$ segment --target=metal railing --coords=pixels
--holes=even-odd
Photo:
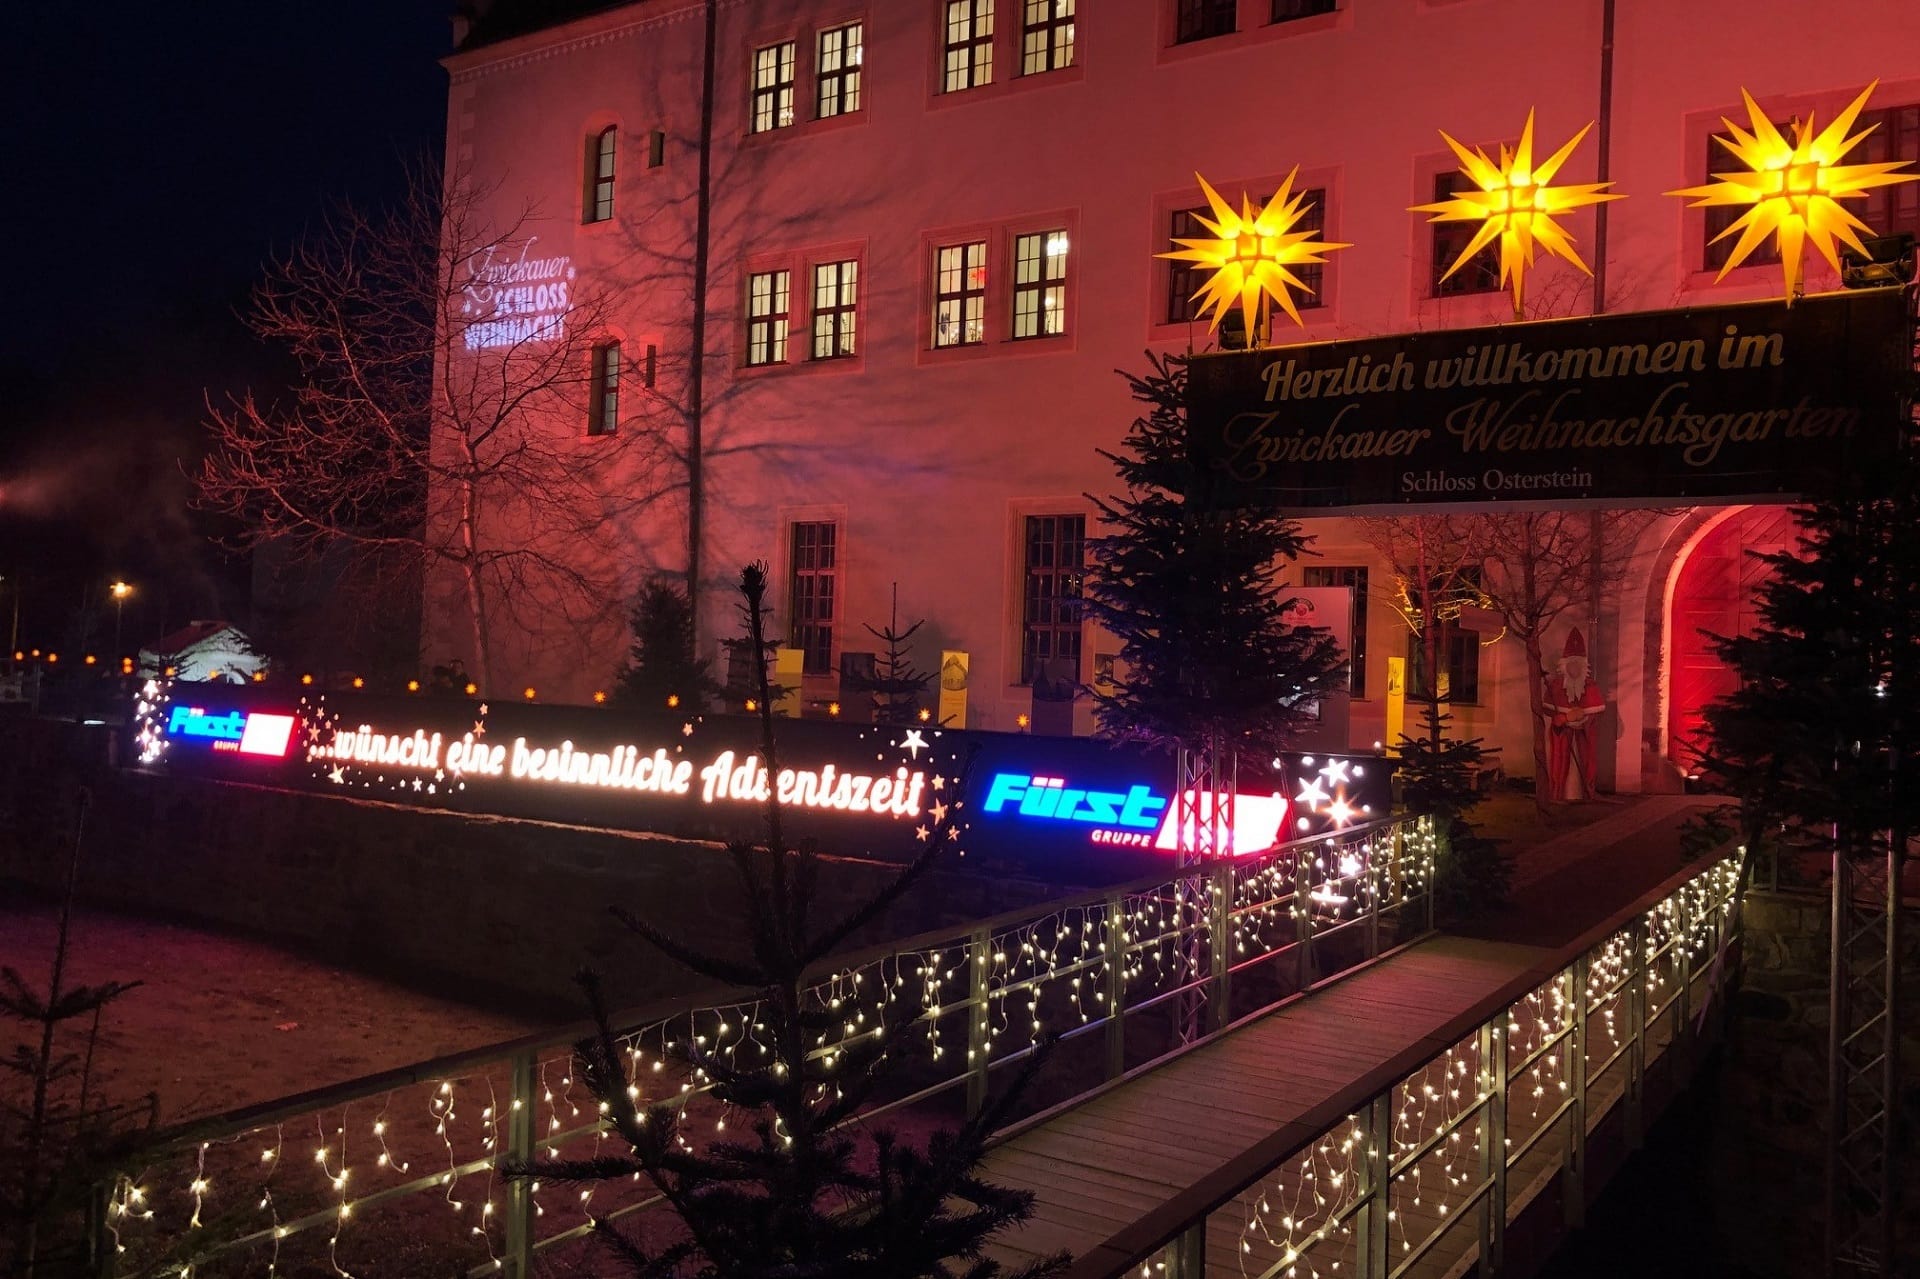
[[[1036,1107],[1100,1086],[1252,1011],[1286,999],[1432,929],[1432,876],[1441,838],[1428,818],[1400,818],[1090,892],[829,961],[809,991],[816,1007],[836,1014],[837,1031],[820,1037],[815,1054],[835,1054],[911,1013],[912,1049],[896,1062],[897,1083],[861,1117],[931,1127],[980,1110],[999,1072],[1057,1036],[1060,1056],[1042,1077],[1056,1095],[1035,1099]],[[573,1046],[594,1030],[585,1022],[185,1124],[170,1131],[100,1194],[96,1242],[99,1275],[336,1273],[369,1276],[449,1270],[531,1276],[534,1254],[582,1240],[595,1218],[612,1220],[659,1203],[643,1183],[556,1190],[498,1175],[503,1159],[589,1154],[606,1138],[597,1103],[574,1073]],[[755,996],[733,992],[616,1017],[630,1082],[646,1105],[678,1098],[688,1115],[723,1130],[729,1116],[676,1049],[690,1037],[723,1054],[765,1053]]]
[[[1664,1060],[1683,1071],[1707,1010],[1721,993],[1737,931],[1742,856],[1736,855],[1677,878],[1494,995],[1216,1176],[1196,1186],[1075,1261],[1070,1279],[1189,1279],[1223,1271],[1257,1279],[1306,1279],[1310,1276],[1382,1279],[1461,1273],[1470,1258],[1484,1279],[1501,1271],[1506,1226],[1515,1213],[1557,1176],[1570,1226],[1585,1212],[1590,1138],[1609,1122],[1626,1148],[1638,1147],[1644,1127],[1649,1066]]]

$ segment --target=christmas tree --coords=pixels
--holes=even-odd
[[[959,805],[947,806],[927,830],[923,852],[870,900],[835,921],[813,920],[819,864],[812,848],[786,840],[777,792],[765,802],[765,839],[728,846],[742,889],[750,943],[743,959],[710,952],[627,912],[620,918],[651,945],[706,978],[757,992],[757,1035],[767,1054],[737,1057],[720,1037],[688,1036],[676,1050],[688,1072],[706,1077],[717,1100],[751,1115],[722,1138],[695,1132],[676,1100],[642,1108],[596,982],[586,983],[599,1033],[577,1048],[582,1076],[602,1103],[618,1152],[581,1160],[550,1159],[510,1169],[508,1175],[580,1182],[645,1177],[677,1216],[680,1229],[660,1231],[657,1243],[632,1230],[597,1220],[594,1230],[632,1274],[650,1279],[996,1279],[1009,1273],[980,1253],[990,1236],[1027,1218],[1033,1196],[987,1183],[977,1173],[990,1133],[1003,1124],[1044,1054],[1030,1058],[1007,1091],[960,1127],[912,1144],[883,1129],[861,1131],[847,1126],[882,1085],[921,1010],[910,1000],[885,1001],[870,1034],[844,1042],[828,1054],[814,1051],[826,1032],[846,1021],[811,988],[808,971],[879,916],[922,877],[946,845]],[[750,651],[765,651],[765,568],[754,564],[741,577]],[[769,776],[779,771],[765,662],[756,678],[763,754]],[[1065,1267],[1063,1256],[1013,1272],[1017,1279],[1038,1279]]]
[[[1740,687],[1706,709],[1708,742],[1700,770],[1709,783],[1740,798],[1746,838],[1775,834],[1792,848],[1873,856],[1884,832],[1913,832],[1920,817],[1920,790],[1903,778],[1920,740],[1920,617],[1920,547],[1912,533],[1920,523],[1920,492],[1910,466],[1902,465],[1897,476],[1883,476],[1890,498],[1837,498],[1795,512],[1803,531],[1798,549],[1759,557],[1771,572],[1753,601],[1760,625],[1748,636],[1716,637],[1713,648],[1740,676]]]
[[[1089,543],[1093,570],[1085,588],[1087,612],[1121,642],[1120,668],[1110,687],[1093,691],[1102,735],[1175,750],[1278,751],[1312,720],[1316,700],[1339,689],[1347,665],[1337,645],[1324,629],[1293,627],[1282,620],[1289,604],[1281,578],[1286,565],[1307,551],[1310,540],[1294,521],[1268,510],[1229,506],[1215,499],[1215,475],[1190,449],[1184,409],[1186,366],[1182,359],[1148,354],[1150,373],[1126,377],[1135,399],[1146,406],[1117,453],[1104,450],[1127,492],[1095,501],[1111,533]]]
[[[614,699],[640,708],[658,710],[672,704],[695,713],[705,709],[709,696],[718,691],[706,661],[695,657],[693,610],[685,592],[676,585],[657,579],[643,587],[632,614],[632,639],[629,657],[616,676]]]
[[[872,676],[851,680],[849,687],[873,695],[873,722],[886,725],[902,725],[918,721],[922,709],[921,700],[932,676],[915,667],[908,652],[910,640],[925,622],[918,619],[903,630],[899,628],[896,583],[889,622],[885,629],[866,624],[865,629],[886,646]]]

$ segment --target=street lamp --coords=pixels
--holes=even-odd
[[[116,655],[120,655],[122,628],[122,619],[125,599],[133,593],[133,586],[123,581],[117,580],[110,585],[110,594],[116,604],[116,623],[114,647]]]

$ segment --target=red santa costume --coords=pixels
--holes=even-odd
[[[1545,681],[1545,707],[1549,720],[1549,795],[1556,800],[1567,796],[1570,765],[1577,771],[1580,798],[1593,798],[1596,785],[1596,718],[1606,703],[1602,693],[1588,677],[1586,647],[1582,633],[1574,628],[1565,642],[1559,672]]]

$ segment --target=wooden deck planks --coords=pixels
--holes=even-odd
[[[1432,939],[1341,981],[1012,1138],[990,1153],[985,1169],[992,1180],[1036,1193],[1035,1216],[990,1251],[1011,1264],[1062,1248],[1083,1253],[1434,1031],[1536,961],[1537,948],[1448,937]],[[1209,1231],[1237,1234],[1243,1215],[1222,1213]],[[1237,1246],[1210,1252],[1209,1272],[1216,1257],[1238,1269]]]

